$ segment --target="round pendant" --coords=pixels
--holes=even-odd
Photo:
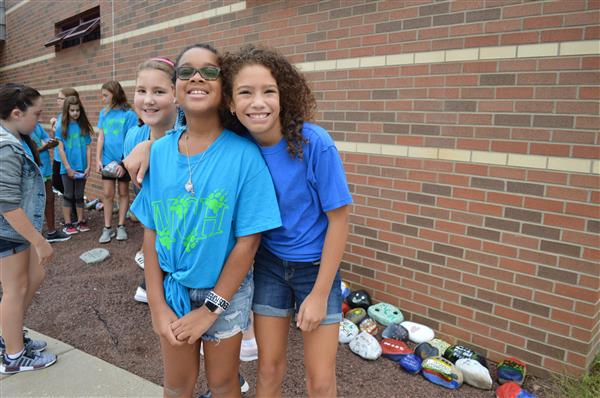
[[[188,180],[185,185],[185,190],[188,192],[193,192],[193,185],[191,181],[192,180]]]

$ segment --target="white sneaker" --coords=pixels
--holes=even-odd
[[[99,239],[99,243],[109,243],[114,236],[116,235],[115,231],[111,228],[108,228],[104,227],[102,231],[101,237]]]
[[[123,241],[128,239],[128,235],[124,225],[120,225],[117,227],[116,238],[119,241]]]
[[[140,286],[138,286],[136,292],[134,296],[134,300],[140,302],[144,303],[148,303],[147,294],[145,289],[144,289]]]
[[[240,360],[245,362],[257,360],[258,358],[258,350],[257,345],[255,339],[251,339],[247,340],[242,340],[240,352]]]
[[[144,269],[144,255],[142,251],[138,251],[135,256],[134,259],[137,265],[142,269]]]

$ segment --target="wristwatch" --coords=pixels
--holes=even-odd
[[[226,300],[217,294],[213,291],[210,291],[207,295],[204,304],[209,311],[218,315],[224,312],[229,307],[230,303]]]

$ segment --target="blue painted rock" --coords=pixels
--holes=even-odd
[[[428,342],[424,342],[417,345],[414,350],[415,355],[419,356],[422,360],[426,359],[426,358],[438,356],[440,355],[438,349],[434,347],[430,344]]]
[[[411,374],[415,374],[421,372],[421,367],[422,361],[419,357],[414,354],[406,354],[408,355],[403,355],[400,359],[398,363],[405,371]]]
[[[405,342],[397,340],[384,338],[380,343],[382,350],[382,356],[395,362],[398,364],[403,355],[413,354],[413,351]]]
[[[358,325],[361,321],[365,319],[367,315],[366,311],[362,308],[353,308],[346,312],[345,317],[347,319]]]
[[[423,360],[421,374],[429,381],[433,383],[449,389],[458,389],[462,384],[463,380],[463,376],[460,370],[458,370],[454,364],[446,359],[438,356],[439,357],[433,357]]]
[[[349,286],[346,282],[342,280],[341,283],[341,290],[342,298],[344,299],[350,294],[350,290]]]
[[[439,355],[443,356],[447,348],[448,348],[452,345],[451,344],[441,339],[435,338],[429,341],[429,343],[434,347],[438,349]]]
[[[443,353],[443,357],[454,363],[459,359],[464,358],[477,360],[479,362],[485,367],[487,368],[487,363],[484,357],[471,349],[467,347],[460,345],[452,345]]]
[[[409,337],[409,333],[404,327],[399,324],[394,324],[394,323],[387,326],[382,333],[382,338],[389,338],[404,341],[408,341]]]
[[[526,368],[524,363],[515,358],[511,357],[503,360],[497,364],[497,376],[499,384],[501,384],[509,382],[513,382],[519,385],[522,385],[526,374]]]
[[[374,336],[378,334],[378,328],[377,324],[373,319],[369,318],[366,318],[360,323],[359,328],[361,332],[366,332]]]
[[[434,333],[432,329],[424,325],[418,323],[407,321],[405,321],[400,324],[408,330],[410,342],[411,341],[418,344],[424,342],[431,341],[434,337]]]
[[[346,299],[351,308],[362,308],[366,311],[368,307],[372,305],[371,299],[368,293],[364,290],[358,290],[350,293]]]
[[[464,383],[468,384],[474,387],[487,390],[491,389],[493,382],[489,370],[474,359],[461,358],[456,361],[455,365],[463,374]]]
[[[536,396],[522,389],[517,383],[511,382],[506,383],[501,385],[496,389],[496,398],[536,398]]]
[[[354,323],[347,319],[345,319],[340,323],[339,334],[339,343],[349,343],[353,339],[359,334],[359,329]]]
[[[393,323],[401,323],[404,319],[402,312],[396,307],[392,305],[387,303],[382,302],[377,304],[373,305],[368,308],[368,315],[382,325],[387,326]]]
[[[375,360],[381,356],[382,350],[380,345],[376,338],[366,332],[361,332],[357,337],[350,341],[349,346],[352,352],[356,354],[365,359],[371,360]]]

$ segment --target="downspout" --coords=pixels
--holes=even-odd
[[[6,21],[5,8],[5,4],[4,0],[0,0],[0,42],[4,42],[6,39]]]

